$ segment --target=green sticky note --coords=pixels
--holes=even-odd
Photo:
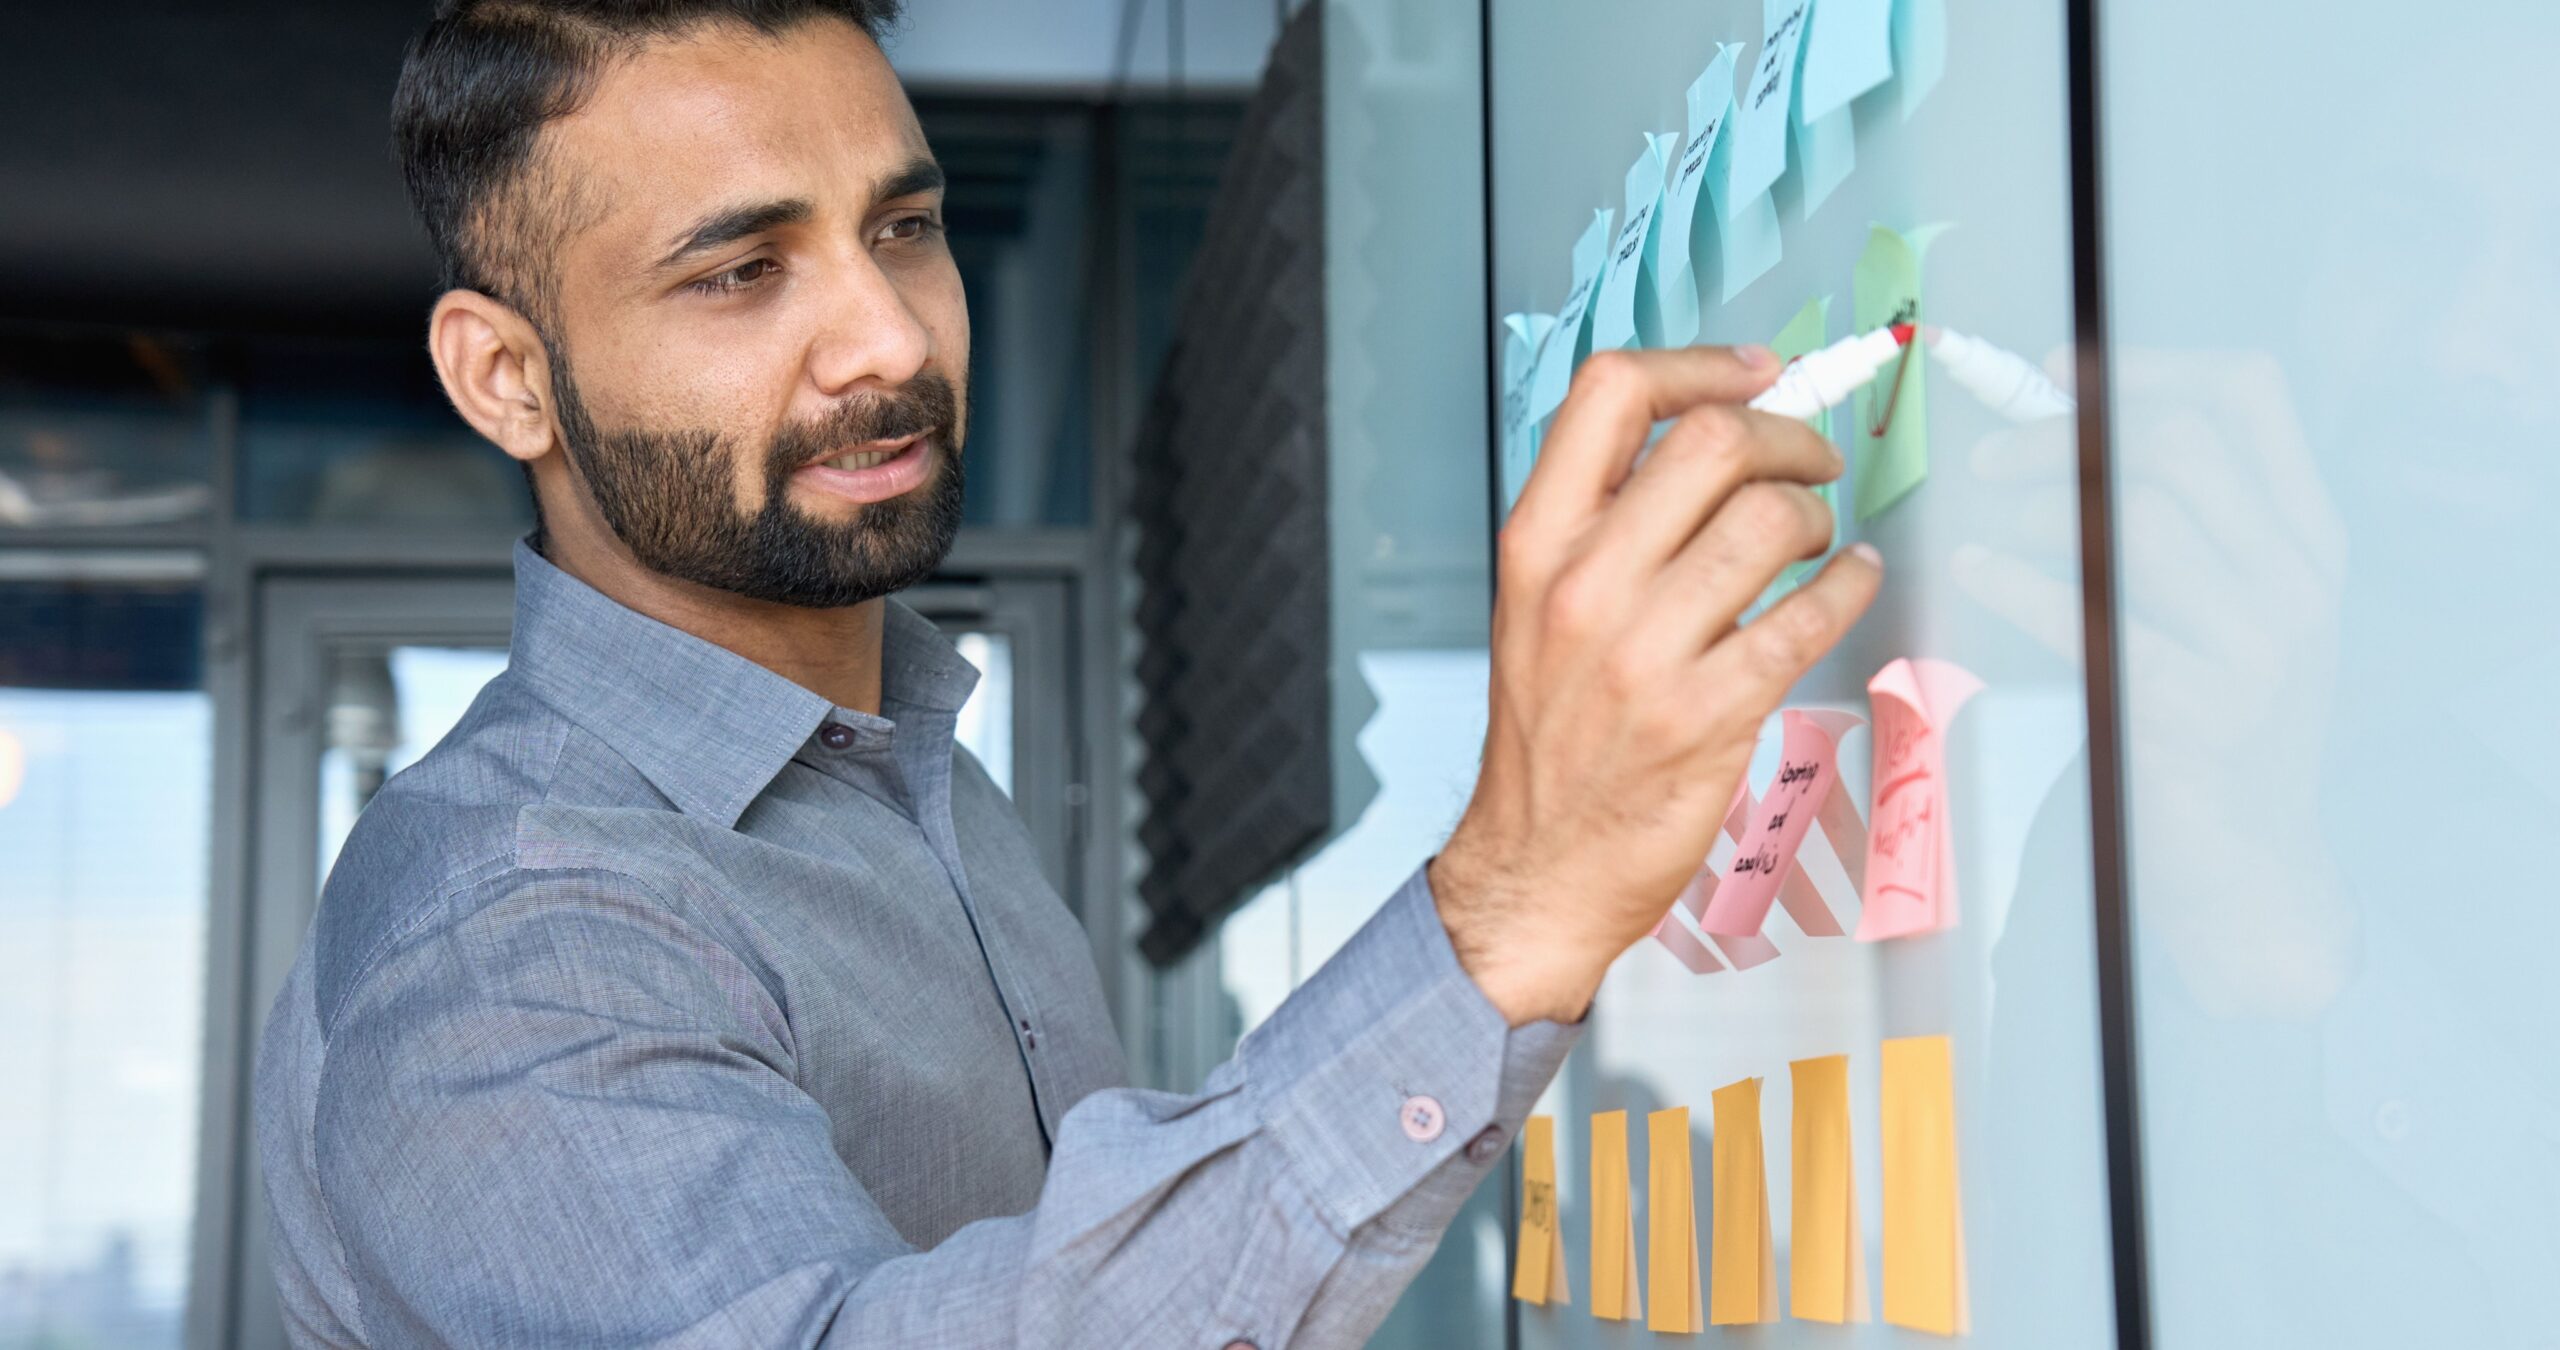
[[[1864,521],[1887,509],[1919,485],[1929,472],[1924,364],[1916,342],[1905,348],[1904,356],[1861,391],[1854,407],[1860,452],[1855,458],[1854,499],[1857,519]],[[1876,224],[1853,271],[1855,331],[1863,333],[1891,324],[1923,322],[1922,265],[1927,247],[1947,225],[1918,226],[1906,235]]]
[[[1782,361],[1790,361],[1822,347],[1827,342],[1830,296],[1826,295],[1808,301],[1770,341],[1770,347]],[[1789,564],[1762,603],[1767,603],[1791,589],[1821,564],[1817,561]],[[1837,482],[1820,485],[1815,491],[1836,516],[1833,548],[1837,546]],[[1811,419],[1811,425],[1827,437],[1834,436],[1834,412],[1826,411]]]

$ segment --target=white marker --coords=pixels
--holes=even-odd
[[[2068,415],[2076,410],[2076,400],[2035,366],[2020,356],[1983,340],[1932,325],[1923,329],[1924,346],[1943,364],[1949,376],[2001,416],[2018,423]]]
[[[1747,403],[1752,409],[1800,419],[1809,418],[1842,403],[1894,361],[1913,335],[1910,324],[1897,324],[1845,339],[1790,361],[1773,385]]]

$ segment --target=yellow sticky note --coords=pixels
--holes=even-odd
[[[1627,1112],[1620,1110],[1593,1114],[1591,1121],[1591,1185],[1592,1311],[1595,1317],[1629,1321],[1644,1316],[1633,1250],[1632,1195],[1627,1145]]]
[[[1890,1323],[1945,1334],[1962,1334],[1969,1324],[1954,1106],[1951,1044],[1945,1035],[1887,1040],[1882,1046],[1881,1111],[1884,1200],[1884,1319]]]
[[[1651,1330],[1688,1333],[1703,1332],[1694,1210],[1694,1189],[1688,1107],[1679,1107],[1649,1113],[1649,1266],[1655,1291],[1646,1322]]]
[[[1773,1245],[1766,1190],[1760,1117],[1760,1079],[1751,1078],[1714,1090],[1712,1275],[1709,1320],[1719,1325],[1773,1321],[1777,1316]]]
[[[1570,1305],[1570,1288],[1561,1241],[1552,1116],[1529,1116],[1521,1138],[1523,1185],[1520,1225],[1515,1247],[1517,1263],[1512,1291],[1513,1298],[1541,1305]]]
[[[1863,1263],[1864,1242],[1856,1220],[1846,1055],[1830,1055],[1791,1063],[1794,1103],[1792,1137],[1791,1312],[1798,1319],[1834,1323],[1868,1321],[1869,1298]]]

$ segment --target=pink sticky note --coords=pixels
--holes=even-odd
[[[1729,935],[1716,935],[1715,943],[1736,971],[1747,970],[1775,959],[1781,952],[1767,937],[1756,935],[1743,936]]]
[[[1667,912],[1650,935],[1693,974],[1705,975],[1724,970],[1724,964],[1707,946]]]
[[[1838,780],[1836,757],[1838,737],[1859,721],[1852,714],[1788,710],[1782,714],[1783,739],[1778,770],[1768,794],[1752,808],[1746,830],[1738,839],[1736,855],[1700,924],[1703,930],[1718,937],[1758,936],[1772,902],[1785,897],[1791,916],[1811,934],[1836,936],[1841,931],[1796,865],[1796,854],[1822,807],[1834,793]]]
[[[1868,841],[1864,869],[1864,908],[1856,935],[1862,941],[1936,931],[1954,925],[1957,911],[1952,835],[1949,828],[1945,774],[1945,731],[1963,704],[1982,688],[1980,681],[1961,668],[1943,661],[1897,659],[1883,668],[1868,685],[1874,714],[1873,802],[1867,823]]]

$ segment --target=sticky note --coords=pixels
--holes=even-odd
[[[1768,1210],[1760,1119],[1760,1079],[1752,1077],[1713,1091],[1711,1322],[1719,1326],[1773,1321],[1778,1317],[1771,1224]]]
[[[1660,345],[1660,325],[1653,283],[1659,232],[1656,227],[1665,186],[1669,157],[1674,151],[1679,137],[1667,133],[1643,136],[1645,146],[1625,175],[1626,210],[1612,248],[1606,277],[1595,302],[1591,350]]]
[[[1714,940],[1725,961],[1738,971],[1752,968],[1777,958],[1780,950],[1764,936],[1752,935],[1718,935]],[[1702,919],[1712,906],[1722,881],[1712,867],[1703,863],[1677,901],[1694,917]],[[1738,843],[1749,830],[1754,801],[1747,779],[1738,783],[1720,829]]]
[[[1832,1055],[1791,1062],[1793,1091],[1790,1274],[1791,1313],[1796,1319],[1835,1323],[1868,1321],[1869,1298],[1864,1267],[1864,1240],[1856,1219],[1846,1055]]]
[[[1737,203],[1731,183],[1731,158],[1735,137],[1729,134],[1719,138],[1711,154],[1707,172],[1718,232],[1719,298],[1729,302],[1752,282],[1775,267],[1782,257],[1782,240],[1774,203],[1765,191]]]
[[[1781,361],[1789,361],[1821,347],[1827,342],[1830,296],[1826,295],[1807,301],[1768,344]],[[1822,564],[1819,560],[1792,562],[1782,573],[1764,604],[1791,589]],[[1817,486],[1813,491],[1834,514],[1833,549],[1839,545],[1837,481]],[[1838,439],[1835,424],[1836,410],[1824,410],[1809,422],[1827,438]]]
[[[1687,91],[1687,131],[1665,191],[1656,252],[1655,303],[1664,347],[1693,343],[1700,330],[1699,294],[1702,288],[1697,263],[1707,246],[1704,236],[1714,225],[1713,194],[1706,192],[1710,159],[1724,132],[1732,106],[1733,74],[1739,44],[1718,44],[1716,55]]]
[[[1946,1335],[1967,1331],[1969,1316],[1955,1122],[1951,1044],[1945,1035],[1885,1040],[1882,1049],[1881,1089],[1884,1321]]]
[[[1539,345],[1527,416],[1533,422],[1542,421],[1560,405],[1568,390],[1573,371],[1587,351],[1588,319],[1595,293],[1605,279],[1604,271],[1612,236],[1613,210],[1597,210],[1572,252],[1572,285],[1553,325]]]
[[[1892,32],[1895,0],[1818,0],[1809,20],[1799,84],[1799,119],[1809,124],[1848,106],[1854,98],[1888,81],[1893,73]]]
[[[1782,744],[1778,767],[1768,793],[1754,804],[1735,856],[1701,919],[1701,929],[1717,936],[1758,936],[1770,906],[1783,898],[1799,928],[1813,936],[1840,936],[1843,930],[1807,879],[1792,885],[1802,874],[1796,855],[1817,819],[1819,804],[1841,788],[1836,762],[1838,739],[1863,720],[1853,714],[1835,711],[1788,709],[1782,713]]]
[[[1737,99],[1730,178],[1731,195],[1718,203],[1729,218],[1750,201],[1769,192],[1786,168],[1788,133],[1797,60],[1807,12],[1807,0],[1765,0],[1761,44],[1745,84]]]
[[[1515,1246],[1516,1264],[1512,1295],[1516,1299],[1540,1305],[1570,1305],[1571,1295],[1561,1238],[1554,1142],[1554,1118],[1537,1114],[1526,1119],[1521,1137],[1523,1196],[1519,1229]]]
[[[1592,1310],[1595,1317],[1614,1320],[1634,1320],[1644,1316],[1635,1262],[1631,1183],[1627,1146],[1627,1112],[1619,1110],[1596,1113],[1591,1117],[1591,1194]]]
[[[1693,974],[1703,975],[1715,973],[1726,968],[1721,959],[1703,942],[1670,913],[1666,912],[1652,931],[1651,937]]]
[[[1654,1290],[1646,1321],[1650,1330],[1694,1334],[1704,1330],[1698,1266],[1689,1110],[1684,1106],[1649,1113],[1649,1238],[1648,1263]]]
[[[1807,219],[1848,178],[1855,165],[1855,144],[1851,110],[1844,107],[1815,121],[1797,123],[1793,131],[1801,180],[1802,214]]]
[[[1898,659],[1889,663],[1869,682],[1874,753],[1862,911],[1856,938],[1867,941],[1938,931],[1955,925],[1958,905],[1946,781],[1946,730],[1962,707],[1983,685],[1965,669],[1945,661]]]
[[[1857,517],[1863,521],[1888,508],[1919,485],[1928,472],[1925,362],[1916,359],[1920,344],[1915,343],[1860,392],[1855,405],[1861,451],[1855,458],[1854,497]],[[1891,324],[1920,323],[1925,316],[1922,300],[1922,261],[1928,246],[1945,226],[1921,226],[1906,235],[1876,224],[1854,269],[1854,331],[1865,332]]]
[[[1508,514],[1535,462],[1540,436],[1540,424],[1529,418],[1530,387],[1538,348],[1557,321],[1553,315],[1515,313],[1505,317],[1501,341],[1503,354],[1503,419],[1501,453],[1502,510]]]
[[[1944,0],[1895,0],[1891,34],[1892,58],[1898,74],[1900,115],[1907,120],[1944,74],[1947,45],[1947,20]]]

